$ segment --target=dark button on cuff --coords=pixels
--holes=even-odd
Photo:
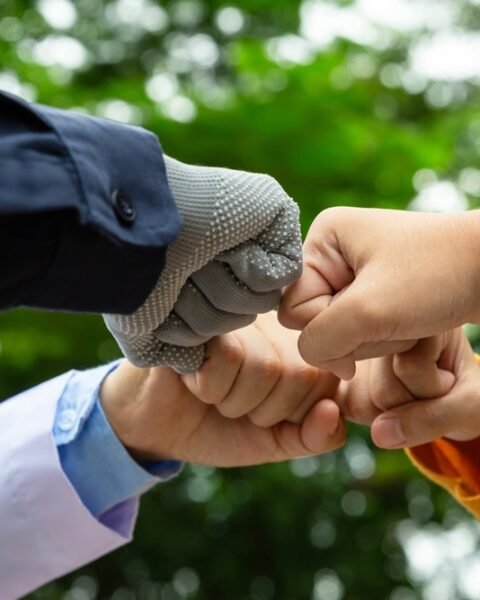
[[[112,195],[112,204],[117,217],[119,221],[126,225],[131,225],[135,221],[136,217],[136,211],[130,199],[123,191],[119,190],[115,190]]]

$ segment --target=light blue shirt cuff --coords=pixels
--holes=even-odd
[[[98,397],[98,391],[104,378],[121,363],[117,362],[83,372],[74,372],[67,385],[58,403],[53,433],[58,449],[60,461],[63,469],[84,504],[93,515],[98,518],[113,507],[131,498],[139,496],[158,483],[173,478],[181,469],[182,463],[172,460],[146,463],[142,466],[134,461],[111,428],[105,415]]]

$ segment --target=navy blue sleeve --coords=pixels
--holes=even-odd
[[[167,181],[161,147],[156,137],[144,129],[28,103],[0,91],[0,309],[19,305],[87,312],[130,313],[140,306],[153,287],[164,265],[166,247],[175,239],[181,224]]]

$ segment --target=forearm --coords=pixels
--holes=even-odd
[[[58,448],[61,465],[84,504],[92,514],[103,522],[108,521],[113,525],[108,514],[111,510],[127,500],[138,497],[160,482],[166,481],[178,473],[181,467],[181,463],[169,460],[161,461],[159,456],[145,457],[154,460],[147,465],[137,456],[133,457],[125,446],[125,441],[117,435],[104,411],[99,398],[99,391],[102,386],[109,387],[109,381],[117,378],[121,361],[82,372],[75,372],[66,387],[58,404],[53,432]],[[117,423],[121,420],[119,407],[125,400],[126,389],[117,387],[112,401],[115,405],[108,415]],[[128,422],[123,424],[123,428],[132,428],[140,438],[141,432],[134,418],[130,418]]]
[[[0,598],[7,600],[17,598],[41,585],[89,562],[129,541],[132,535],[137,513],[139,496],[159,482],[168,480],[179,472],[182,464],[173,460],[140,465],[131,457],[111,428],[98,401],[98,389],[104,379],[117,366],[113,364],[83,372],[70,372],[0,404],[0,421],[3,427],[0,442],[0,460],[4,467],[0,474],[0,537],[8,542],[8,551],[0,555]]]
[[[4,600],[12,600],[26,594],[35,588],[107,553],[127,542],[132,531],[138,504],[135,499],[125,506],[124,519],[125,527],[123,532],[119,533],[99,523],[82,503],[59,464],[57,448],[51,433],[57,404],[71,374],[66,374],[0,404],[0,421],[2,425],[2,434],[0,438],[0,461],[3,466],[0,472],[0,539],[4,540],[5,550],[0,555],[0,597]]]
[[[167,182],[161,149],[154,135],[142,129],[26,103],[19,99],[0,92],[0,169],[2,184],[0,195],[0,252],[10,260],[3,260],[0,269],[0,308],[24,305],[46,308],[94,312],[130,313],[144,301],[157,280],[163,266],[166,246],[176,237],[180,222]]]

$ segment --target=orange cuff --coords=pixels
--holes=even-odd
[[[428,478],[448,491],[468,510],[475,516],[480,519],[480,438],[467,442],[457,442],[441,438],[431,443],[405,450],[407,455],[415,466]]]
[[[406,450],[407,455],[415,466],[428,478],[448,491],[468,510],[476,517],[480,519],[480,438],[465,442],[458,442],[442,438],[430,443]],[[477,362],[480,366],[480,357],[476,355]]]

